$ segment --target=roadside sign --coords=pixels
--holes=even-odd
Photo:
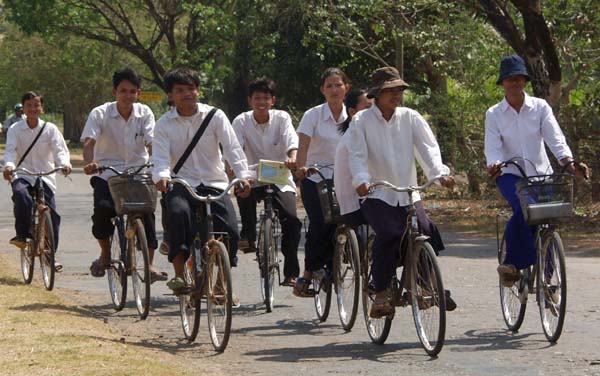
[[[164,93],[160,91],[142,91],[139,96],[139,100],[143,102],[161,102],[164,98]]]

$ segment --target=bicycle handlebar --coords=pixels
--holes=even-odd
[[[502,170],[510,165],[516,166],[519,171],[524,178],[528,177],[523,168],[515,161],[520,158],[512,158],[508,160],[500,163],[497,168],[496,172],[491,176],[492,179],[496,178]],[[578,169],[583,172],[583,175],[586,180],[589,179],[587,169],[583,163],[573,160],[571,160],[564,164],[566,165],[561,166],[561,173],[565,174],[568,168],[572,163]]]
[[[58,171],[62,170],[67,166],[59,166],[48,172],[32,172],[26,169],[27,168],[20,167],[12,171],[13,174],[20,172],[27,174],[25,175],[34,176],[38,176],[40,177],[50,175]]]
[[[198,201],[208,203],[220,200],[237,184],[242,182],[242,179],[237,178],[232,180],[224,191],[220,194],[216,196],[209,195],[207,196],[201,196],[196,193],[194,188],[188,182],[181,178],[172,178],[170,181],[170,185],[169,189],[171,190],[174,184],[179,184],[186,188],[192,197],[194,199]]]
[[[151,163],[146,163],[146,164],[138,166],[133,166],[129,167],[122,171],[118,171],[118,170],[111,166],[103,165],[99,166],[96,170],[96,172],[101,173],[107,170],[108,170],[112,171],[118,175],[122,175],[126,173],[129,174],[139,174],[144,168],[148,168],[153,166],[153,164]]]
[[[322,173],[320,171],[321,169],[328,168],[332,169],[332,165],[326,165],[312,164],[314,165],[307,166],[307,175],[311,175],[315,173],[317,174],[324,180],[326,179]]]
[[[411,193],[415,191],[423,191],[443,177],[447,177],[450,175],[439,175],[429,180],[424,184],[420,186],[398,187],[386,181],[379,181],[372,183],[369,187],[369,194],[373,193],[377,187],[382,187],[390,189],[397,192],[402,192]]]

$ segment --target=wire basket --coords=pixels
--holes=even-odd
[[[118,215],[133,214],[149,214],[155,212],[157,197],[157,192],[150,174],[124,174],[119,176],[114,176],[108,179],[109,189],[115,205],[115,210]]]
[[[324,179],[317,183],[317,189],[325,223],[337,223],[341,221],[342,217],[340,214],[340,208],[335,193],[334,185],[332,179]]]
[[[527,223],[532,225],[536,224],[555,223],[565,218],[573,216],[573,176],[569,174],[555,174],[553,175],[543,175],[530,177],[519,180],[516,184],[517,192],[524,217]]]

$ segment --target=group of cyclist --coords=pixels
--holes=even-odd
[[[334,224],[325,222],[317,186],[322,177],[308,172],[311,165],[329,166],[320,170],[324,178],[334,180],[343,221],[352,226],[369,224],[376,234],[372,247],[372,271],[376,297],[368,316],[378,319],[395,313],[387,291],[395,271],[395,260],[407,223],[407,193],[370,189],[370,182],[385,180],[396,186],[413,186],[417,184],[416,158],[428,179],[439,177],[442,186],[450,188],[455,184],[448,167],[443,164],[439,146],[428,123],[418,112],[402,106],[404,90],[410,87],[393,67],[375,69],[369,90],[352,90],[348,77],[338,68],[329,68],[322,74],[320,88],[326,102],[307,110],[295,130],[289,113],[273,109],[276,99],[274,83],[266,78],[249,84],[248,103],[253,110],[240,114],[231,124],[223,111],[198,101],[200,81],[196,71],[184,67],[171,70],[164,76],[164,85],[172,108],[157,121],[149,107],[138,102],[142,79],[128,67],[114,73],[112,90],[116,101],[93,108],[82,132],[84,173],[92,176],[93,199],[92,234],[99,242],[100,256],[89,266],[93,277],[102,277],[110,263],[110,243],[116,209],[106,181],[113,173],[97,170],[102,164],[121,169],[153,162],[152,178],[164,201],[163,219],[165,251],[174,268],[174,275],[169,281],[168,274],[152,265],[158,246],[154,214],[144,215],[152,281],[165,281],[174,292],[185,287],[184,267],[194,240],[198,205],[181,186],[168,184],[173,176],[184,178],[201,195],[220,194],[234,175],[242,180],[237,192],[242,224],[241,239],[233,204],[228,194],[212,205],[215,231],[228,233],[230,264],[237,266],[237,250],[256,252],[256,204],[264,195],[264,189],[250,187],[255,174],[250,167],[262,159],[281,161],[294,172],[309,221],[306,237],[304,270],[301,276],[297,253],[302,225],[297,215],[295,179],[290,176],[286,184],[274,185],[273,207],[278,210],[282,233],[282,252],[284,256],[284,284],[290,286],[297,297],[311,297],[315,293],[310,288],[313,273],[332,263]],[[543,100],[526,95],[524,89],[529,77],[523,59],[513,54],[502,59],[498,83],[504,90],[504,100],[487,110],[485,128],[485,154],[488,175],[495,176],[500,162],[517,157],[523,159],[526,173],[552,173],[544,142],[563,166],[574,158],[549,105]],[[31,178],[13,172],[19,165],[33,171],[46,171],[61,165],[65,174],[71,173],[70,155],[62,135],[55,125],[40,119],[43,109],[43,97],[30,91],[21,98],[26,118],[9,129],[6,144],[4,178],[12,184],[16,235],[9,242],[22,249],[27,243],[32,200],[28,190],[32,184]],[[512,283],[519,277],[517,271],[536,262],[532,227],[524,221],[514,184],[522,176],[509,168],[496,179],[500,190],[513,209],[513,215],[507,225],[506,236],[507,256],[497,270],[503,282]],[[413,193],[419,226],[437,253],[445,247],[436,226],[426,215],[418,193]],[[52,174],[44,178],[46,201],[52,210],[56,242],[60,220],[55,203],[56,180]],[[575,174],[587,173],[587,167],[570,167]]]

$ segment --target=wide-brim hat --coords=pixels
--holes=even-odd
[[[378,96],[381,90],[389,88],[397,87],[401,87],[406,88],[410,86],[401,78],[399,73],[397,69],[393,67],[383,67],[375,70],[372,75],[372,86],[369,90],[367,94],[367,98],[374,98]]]
[[[520,56],[516,55],[511,55],[503,58],[501,62],[500,67],[499,77],[496,83],[497,85],[501,85],[502,82],[505,78],[518,75],[523,76],[529,81],[530,77],[527,71],[526,66],[524,60]]]

